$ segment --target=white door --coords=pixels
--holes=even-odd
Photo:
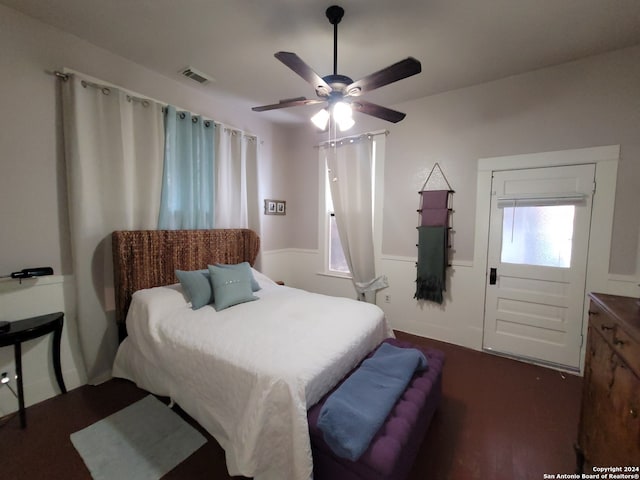
[[[586,272],[595,164],[493,172],[492,190],[483,345],[485,349],[579,370]]]

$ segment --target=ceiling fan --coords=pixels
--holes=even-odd
[[[321,110],[312,120],[321,129],[325,129],[331,113],[342,130],[350,128],[354,123],[350,115],[353,110],[391,122],[396,123],[402,120],[406,114],[360,99],[360,95],[367,92],[411,76],[421,72],[421,63],[413,57],[409,57],[385,68],[354,81],[349,77],[337,73],[337,36],[338,26],[344,14],[344,9],[335,5],[326,9],[326,15],[334,29],[333,74],[321,77],[295,53],[281,51],[274,54],[276,58],[313,86],[319,99],[308,99],[304,97],[300,97],[281,100],[275,104],[253,107],[253,111],[261,112],[276,109],[315,104],[326,103],[329,108]]]

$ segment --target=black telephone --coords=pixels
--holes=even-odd
[[[53,269],[50,267],[33,267],[31,268],[26,268],[20,271],[13,272],[9,275],[3,276],[6,278],[8,277],[21,279],[25,278],[29,278],[37,276],[53,275]]]

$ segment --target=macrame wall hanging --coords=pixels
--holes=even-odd
[[[427,300],[443,304],[443,294],[446,290],[446,269],[450,266],[449,261],[452,205],[452,190],[438,163],[435,163],[423,185],[422,189],[418,192],[420,196],[420,207],[417,211],[420,215],[420,226],[418,226],[418,253],[416,287],[414,298],[421,300]]]

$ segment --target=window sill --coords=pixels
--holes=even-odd
[[[318,272],[315,274],[322,276],[337,278],[343,279],[352,280],[352,276],[349,274],[343,274],[336,272]]]

